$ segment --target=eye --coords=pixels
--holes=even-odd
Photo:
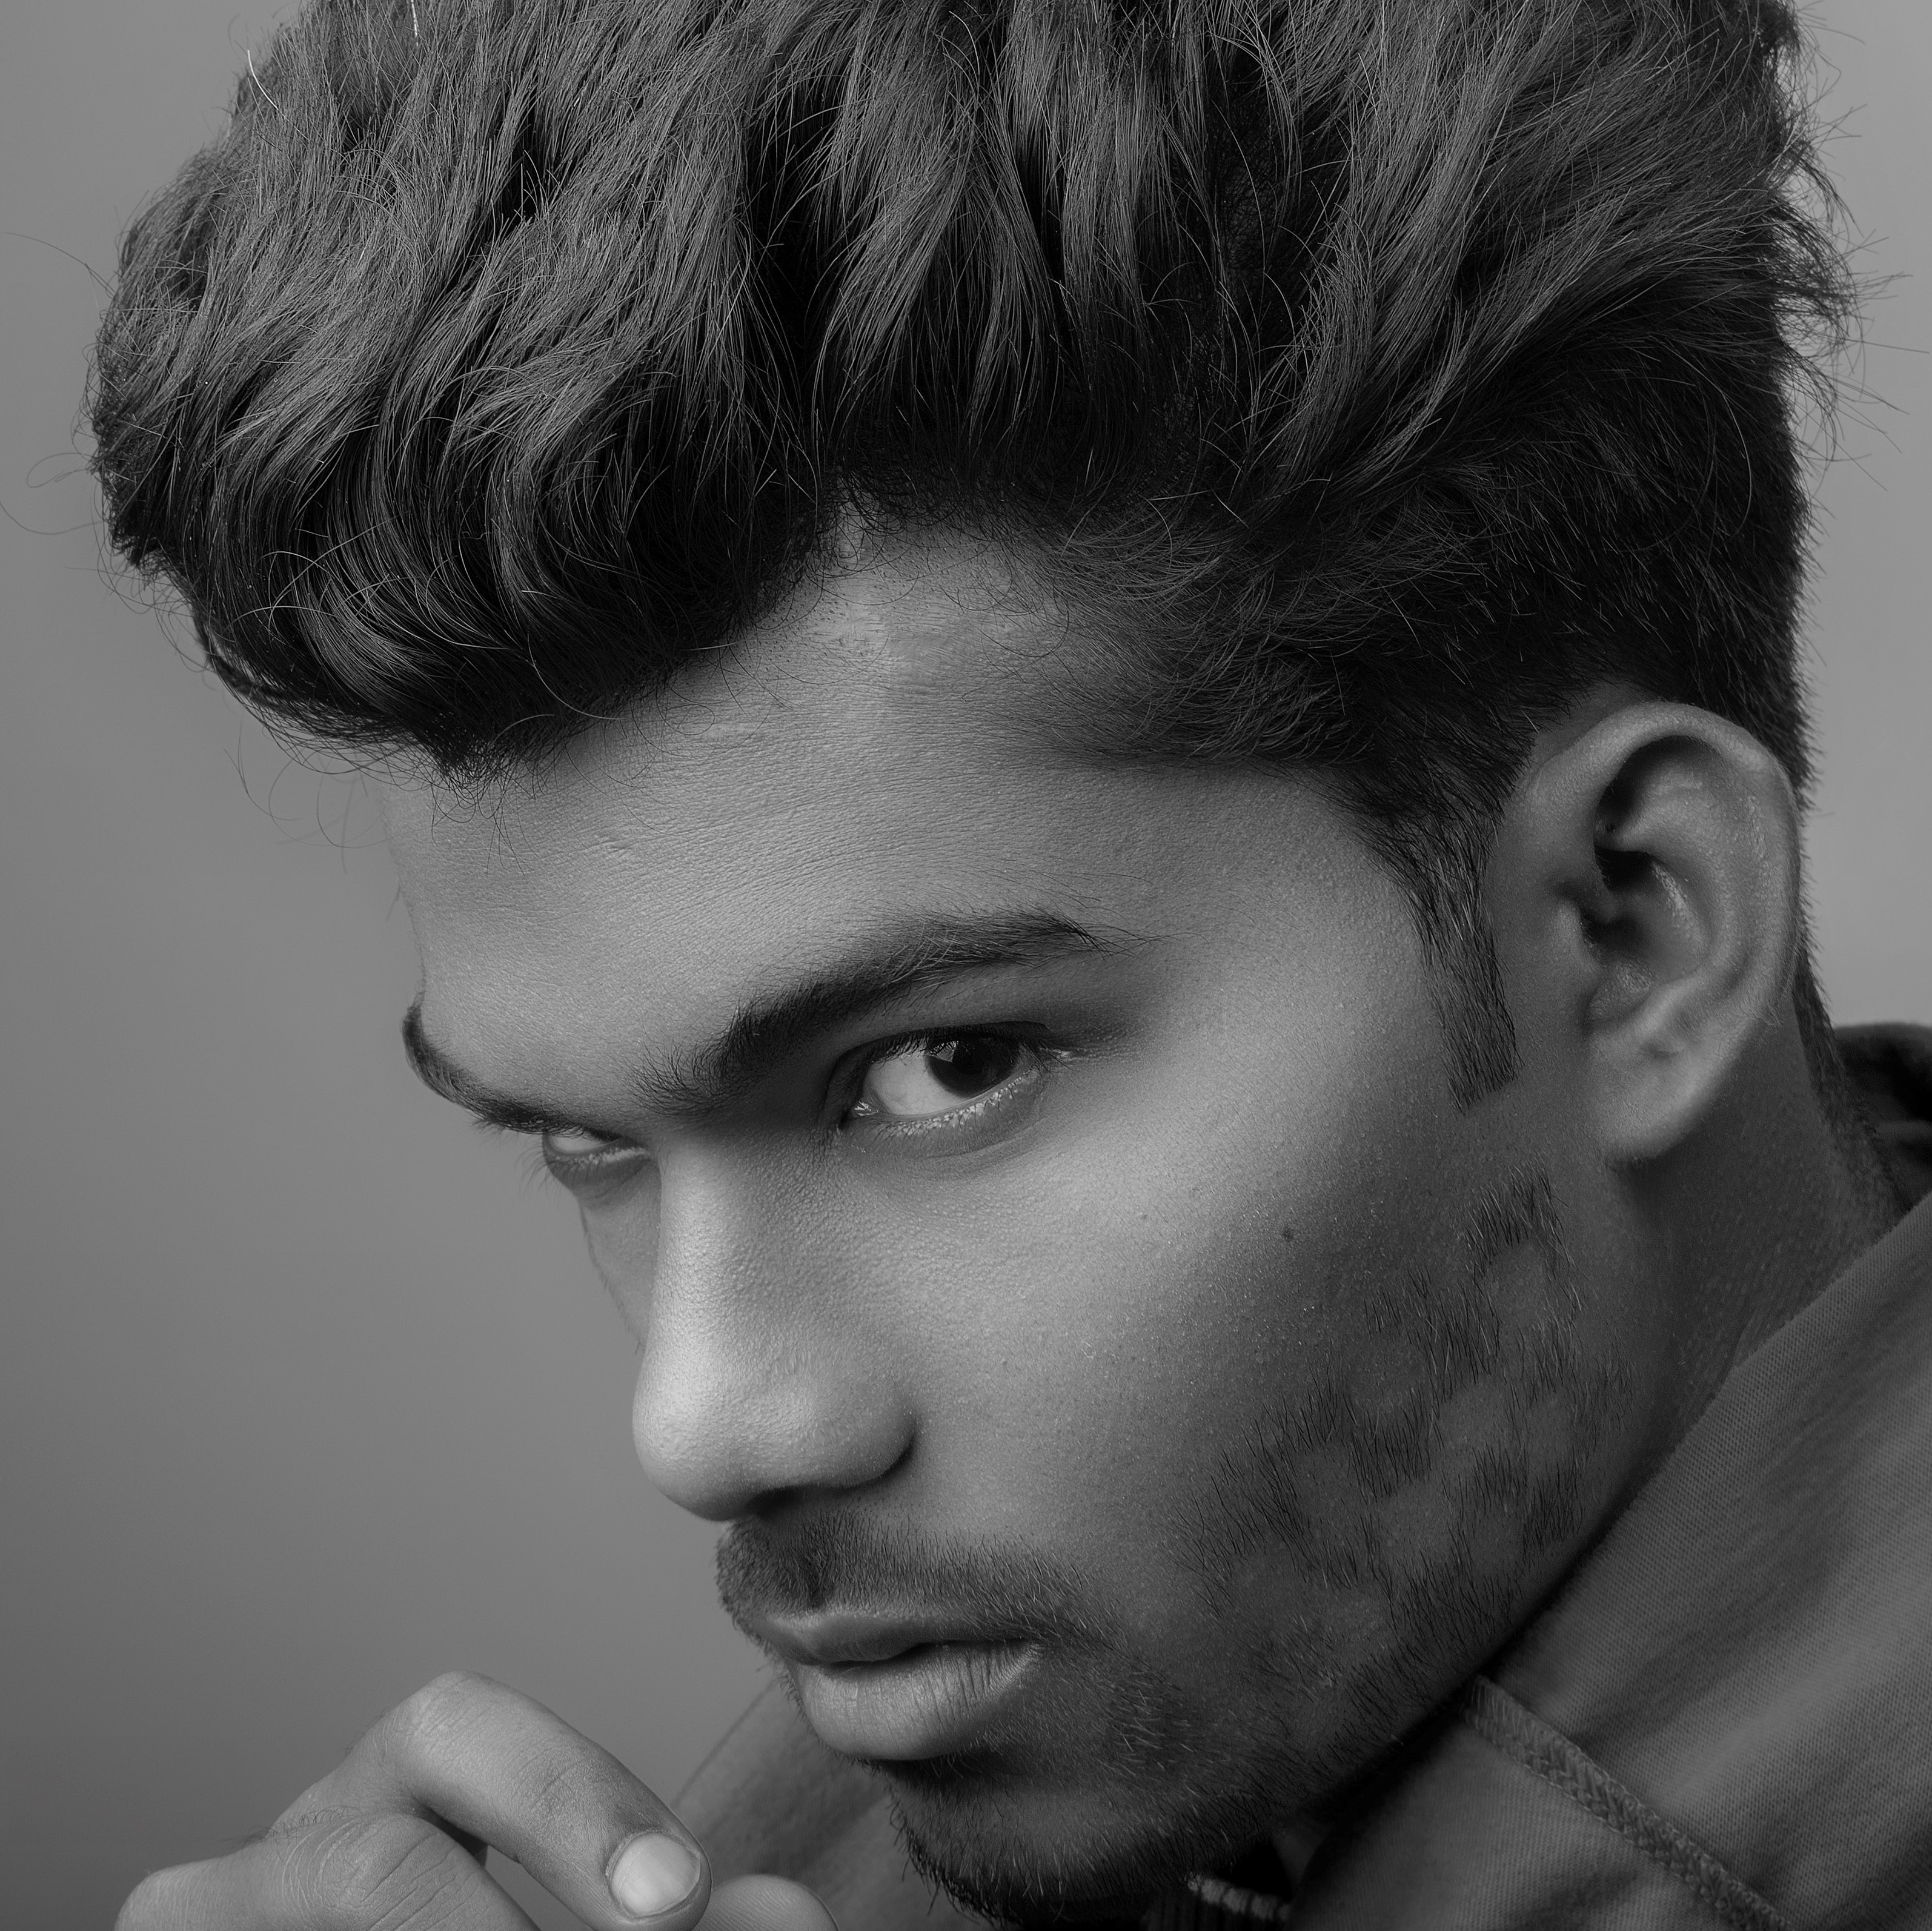
[[[555,1177],[567,1183],[586,1178],[642,1156],[642,1150],[627,1141],[574,1126],[556,1126],[544,1128],[538,1135],[542,1162]]]
[[[866,1069],[854,1116],[907,1123],[937,1119],[966,1110],[1028,1072],[1038,1075],[1036,1058],[1020,1041],[996,1034],[971,1033],[912,1040],[874,1059]]]

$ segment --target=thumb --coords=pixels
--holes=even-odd
[[[828,1909],[812,1891],[802,1885],[776,1876],[760,1875],[738,1877],[716,1888],[697,1931],[838,1931],[836,1922]]]

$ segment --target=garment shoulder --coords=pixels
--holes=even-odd
[[[1494,1674],[1509,1693],[1809,1931],[1932,1923],[1932,1844],[1924,1797],[1932,1777],[1932,1202],[1922,1205],[1740,1368],[1672,1458]]]
[[[842,1931],[982,1931],[913,1873],[898,1842],[884,1790],[876,1780],[818,1742],[778,1684],[762,1694],[716,1747],[680,1795],[673,1807],[706,1850],[716,1882],[754,1873],[784,1876],[808,1886],[825,1903]]]
[[[1383,1800],[1323,1849],[1295,1906],[1296,1931],[1544,1931],[1556,1925],[1586,1931],[1786,1931],[1786,1920],[1685,1834],[1654,1814],[1574,1747],[1492,1684],[1478,1681],[1420,1757]]]

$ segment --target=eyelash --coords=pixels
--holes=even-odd
[[[944,1043],[994,1039],[1017,1048],[1038,1075],[1074,1057],[1069,1049],[1048,1044],[1034,1030],[990,1026],[924,1028],[867,1045],[848,1069],[844,1083],[848,1096],[842,1107],[836,1124],[841,1130],[849,1126],[868,1074],[880,1062],[914,1049],[926,1050]],[[1000,1105],[1000,1098],[1021,1075],[1018,1069],[1006,1079],[982,1094],[962,1099],[959,1106],[922,1119],[896,1121],[885,1117],[868,1123],[867,1131],[875,1135],[909,1140],[961,1129]]]
[[[875,1065],[903,1053],[950,1042],[988,1039],[1000,1040],[1018,1048],[1037,1075],[1075,1057],[1070,1049],[1049,1044],[1030,1029],[982,1026],[921,1028],[867,1044],[834,1075],[834,1088],[842,1093],[832,1129],[836,1132],[849,1128],[867,1076]],[[602,1138],[592,1129],[562,1123],[532,1123],[527,1128],[479,1120],[484,1131],[528,1133],[537,1139],[531,1162],[533,1174],[554,1177],[565,1184],[581,1183],[601,1171],[628,1164],[641,1151],[632,1143],[614,1138],[596,1150],[577,1156],[556,1156],[545,1145],[550,1133],[572,1132]],[[870,1135],[904,1140],[959,1130],[994,1108],[1020,1074],[1017,1070],[1007,1081],[946,1112],[915,1120],[896,1121],[886,1118],[866,1123]]]

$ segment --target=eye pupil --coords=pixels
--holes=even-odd
[[[993,1036],[977,1035],[934,1042],[926,1051],[928,1068],[934,1078],[948,1091],[960,1097],[977,1094],[1001,1084],[1012,1075],[1020,1058],[1020,1048],[1016,1042]]]

